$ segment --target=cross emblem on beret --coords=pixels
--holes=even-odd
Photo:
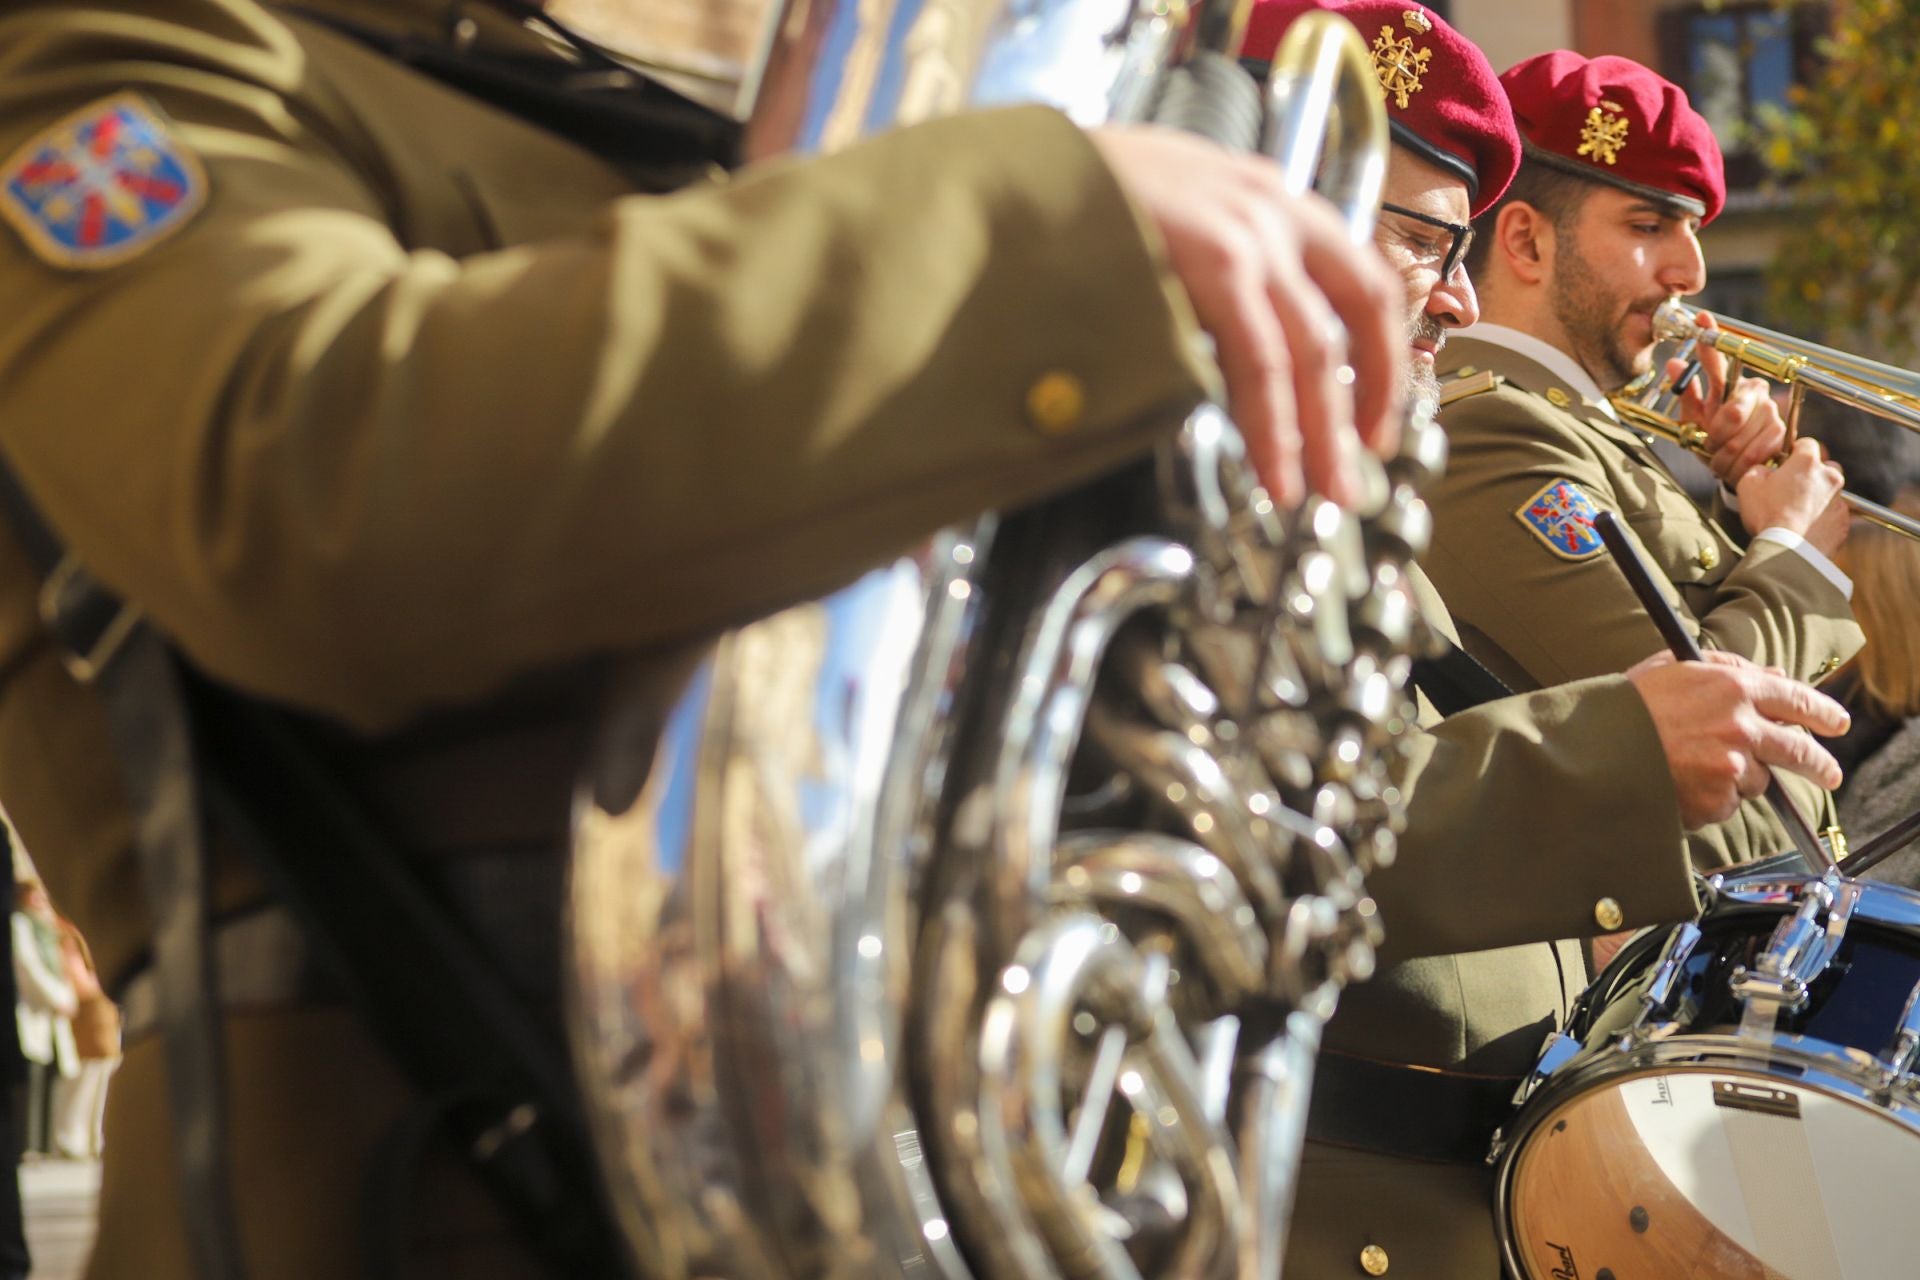
[[[1372,45],[1372,64],[1384,92],[1394,97],[1396,108],[1404,110],[1409,107],[1411,95],[1423,89],[1422,78],[1432,56],[1432,49],[1414,49],[1412,37],[1396,39],[1391,25],[1382,25],[1379,36]],[[1414,25],[1409,14],[1409,27]],[[1424,22],[1424,15],[1417,15]]]
[[[1615,164],[1619,153],[1625,146],[1630,123],[1619,104],[1603,100],[1590,110],[1581,134],[1581,142],[1575,154],[1582,156],[1591,156],[1595,163]]]

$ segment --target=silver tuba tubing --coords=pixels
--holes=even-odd
[[[1290,189],[1297,193],[1313,189],[1334,204],[1357,244],[1370,238],[1385,182],[1389,153],[1383,140],[1388,130],[1384,101],[1365,46],[1333,22],[1299,21],[1289,28],[1275,54],[1267,85],[1267,125],[1263,148],[1280,166]]]
[[[1274,1277],[1278,1274],[1319,1030],[1344,982],[1368,973],[1379,931],[1363,875],[1391,855],[1407,652],[1421,640],[1400,573],[1424,535],[1416,488],[1435,446],[1420,421],[1358,517],[1319,503],[1283,516],[1259,487],[1225,415],[1205,407],[1150,462],[1027,511],[984,517],[842,590],[724,635],[681,686],[642,671],[609,705],[575,805],[569,1027],[609,1192],[643,1277]],[[874,0],[789,4],[765,77],[757,148],[829,149],[877,129],[977,104],[1043,100],[1083,123],[1176,117],[1224,121],[1242,146],[1267,146],[1302,190],[1317,172],[1365,235],[1386,163],[1385,115],[1352,28],[1324,14],[1299,22],[1263,90],[1228,60],[1245,6],[1122,0],[929,0],[910,11]]]

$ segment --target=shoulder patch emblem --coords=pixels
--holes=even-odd
[[[179,229],[203,207],[209,190],[205,170],[146,97],[125,91],[94,103],[38,134],[0,165],[0,213],[40,258],[66,269],[100,269],[131,260]]]
[[[1605,546],[1593,525],[1598,510],[1591,499],[1572,481],[1561,479],[1546,485],[1515,512],[1516,518],[1556,555],[1570,561],[1584,561],[1602,552]]]

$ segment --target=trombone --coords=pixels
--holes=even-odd
[[[1729,384],[1748,370],[1788,386],[1790,397],[1785,419],[1789,445],[1796,436],[1798,417],[1807,392],[1813,391],[1920,433],[1920,374],[1838,351],[1754,325],[1715,317],[1719,328],[1704,326],[1699,310],[1671,297],[1654,312],[1655,338],[1681,341],[1676,356],[1691,363],[1699,346],[1714,348],[1729,358]],[[1681,392],[1655,367],[1609,398],[1622,420],[1704,456],[1708,453],[1705,430],[1677,419]],[[1840,498],[1857,516],[1882,527],[1920,541],[1920,522],[1855,493],[1843,491]]]

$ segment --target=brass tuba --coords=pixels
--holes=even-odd
[[[1147,462],[1030,510],[985,516],[833,595],[724,635],[661,724],[645,696],[614,702],[578,797],[571,895],[571,1030],[610,1189],[643,1276],[1277,1276],[1319,1032],[1344,982],[1368,976],[1380,932],[1363,873],[1391,858],[1398,810],[1396,735],[1412,718],[1403,689],[1421,631],[1403,576],[1428,527],[1416,490],[1442,464],[1443,437],[1420,415],[1359,518],[1319,501],[1282,514],[1255,483],[1237,432],[1218,410],[1202,408]],[[1264,91],[1232,60],[1246,6],[1124,0],[791,4],[770,67],[759,96],[759,137],[811,150],[969,103],[1045,100],[1084,123],[1151,118],[1203,129],[1229,145],[1270,146],[1300,187],[1319,174],[1365,237],[1385,169],[1385,115],[1362,45],[1345,21],[1323,15],[1292,30]]]

